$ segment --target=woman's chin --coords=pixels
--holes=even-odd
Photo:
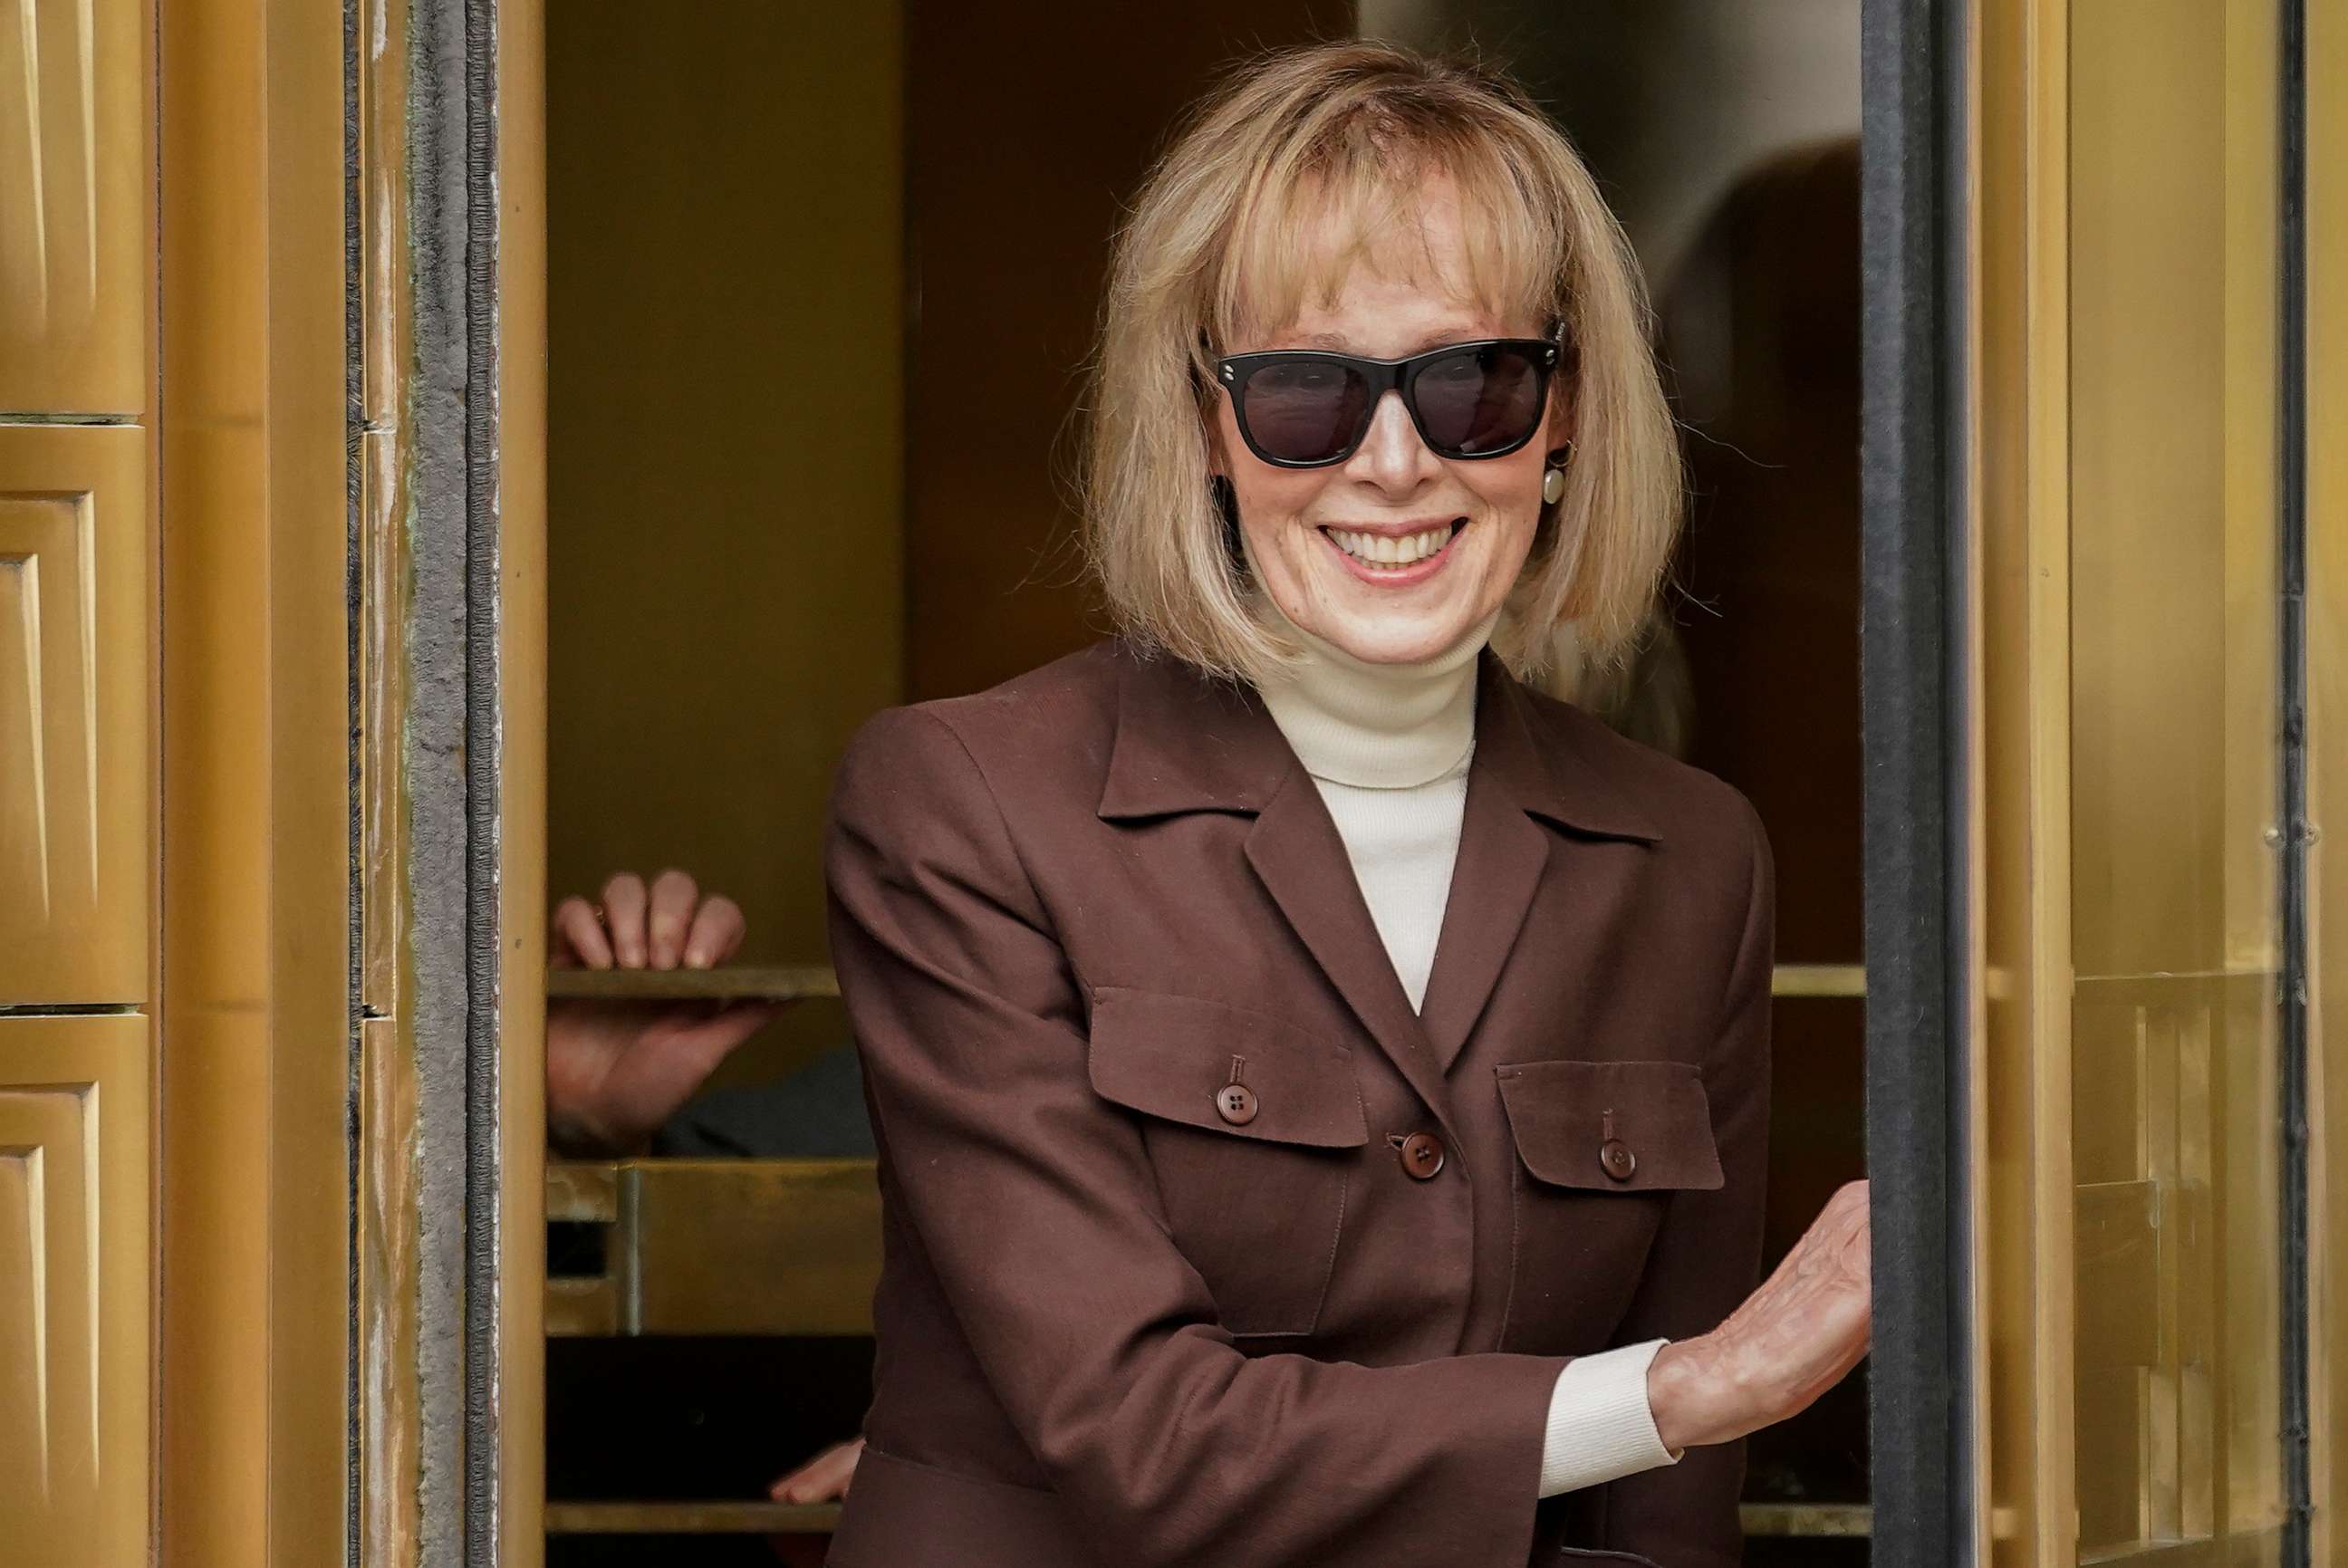
[[[1430,606],[1423,614],[1401,605],[1386,605],[1333,619],[1334,624],[1313,630],[1325,641],[1365,664],[1404,665],[1428,661],[1452,649],[1478,624],[1478,617],[1445,606]]]

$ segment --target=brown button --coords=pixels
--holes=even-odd
[[[1638,1164],[1634,1153],[1622,1140],[1610,1138],[1604,1141],[1600,1151],[1600,1163],[1607,1175],[1617,1181],[1628,1181],[1635,1172]]]
[[[1253,1091],[1243,1084],[1229,1084],[1218,1090],[1215,1099],[1217,1112],[1227,1123],[1237,1126],[1245,1125],[1254,1119],[1258,1110],[1258,1100]]]
[[[1430,1179],[1441,1171],[1445,1159],[1445,1148],[1439,1139],[1426,1133],[1415,1133],[1401,1140],[1400,1158],[1404,1171],[1414,1179],[1423,1181]]]

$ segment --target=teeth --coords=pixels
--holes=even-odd
[[[1368,564],[1395,567],[1412,565],[1438,552],[1449,540],[1451,531],[1447,525],[1396,538],[1348,530],[1326,529],[1329,537],[1351,556]]]

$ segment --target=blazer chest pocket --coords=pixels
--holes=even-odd
[[[1087,1062],[1091,1084],[1099,1096],[1136,1112],[1175,1243],[1207,1283],[1221,1326],[1234,1336],[1311,1334],[1320,1322],[1344,1220],[1348,1186],[1369,1134],[1350,1052],[1296,1032],[1275,1020],[1200,998],[1100,986],[1095,990]]]
[[[1631,1304],[1658,1225],[1673,1193],[1718,1190],[1724,1183],[1705,1091],[1696,1066],[1673,1060],[1600,1061],[1554,1059],[1502,1065],[1495,1070],[1519,1164],[1514,1184],[1515,1252],[1504,1346],[1552,1354],[1605,1344]]]

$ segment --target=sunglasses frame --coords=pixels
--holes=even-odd
[[[1347,461],[1360,448],[1386,391],[1396,391],[1423,444],[1445,460],[1482,460],[1507,456],[1528,445],[1542,426],[1538,415],[1523,436],[1505,447],[1475,453],[1449,453],[1428,438],[1414,392],[1419,377],[1433,364],[1468,351],[1505,347],[1525,352],[1534,366],[1542,416],[1546,414],[1550,384],[1561,358],[1560,344],[1549,338],[1500,337],[1468,340],[1440,345],[1407,357],[1388,360],[1321,350],[1284,349],[1256,351],[1220,356],[1214,361],[1218,384],[1231,399],[1236,424],[1244,443],[1257,459],[1278,469],[1304,469],[1333,466]],[[1339,452],[1327,458],[1296,461],[1272,455],[1259,445],[1246,418],[1245,393],[1248,378],[1257,370],[1286,362],[1334,365],[1351,368],[1365,378],[1372,389],[1360,427]]]

